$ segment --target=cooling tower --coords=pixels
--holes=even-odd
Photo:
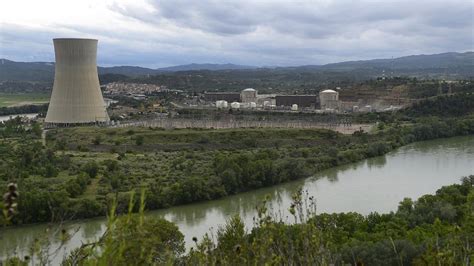
[[[80,39],[61,38],[53,40],[55,52],[55,75],[53,89],[45,122],[54,125],[69,125],[89,123],[101,123],[109,121],[105,103],[100,88],[96,62],[98,41],[93,39]]]

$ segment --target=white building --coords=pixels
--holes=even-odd
[[[242,103],[257,102],[257,92],[255,89],[251,88],[246,88],[248,89],[244,89],[241,93],[241,101]]]
[[[232,102],[231,104],[231,108],[234,109],[240,109],[240,103],[238,102]]]
[[[328,89],[329,90],[324,90],[319,93],[321,110],[330,109],[337,109],[339,106],[339,93],[336,91]]]
[[[228,102],[224,100],[218,100],[220,101],[216,101],[216,107],[219,108],[227,108],[228,106]]]

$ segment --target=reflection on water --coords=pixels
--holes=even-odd
[[[399,201],[406,197],[417,198],[424,194],[433,193],[441,186],[459,182],[459,177],[474,174],[474,136],[469,136],[416,143],[399,149],[386,155],[351,164],[341,166],[323,171],[309,178],[271,187],[227,197],[223,199],[181,206],[150,212],[146,215],[163,217],[176,223],[185,236],[188,247],[192,244],[192,236],[201,237],[211,228],[215,229],[224,223],[231,215],[240,214],[249,229],[252,225],[256,206],[263,201],[266,195],[270,196],[272,208],[283,220],[290,221],[288,210],[291,203],[291,195],[301,187],[317,198],[318,212],[342,212],[355,211],[366,215],[372,211],[387,212],[396,210]],[[16,249],[20,255],[24,255],[35,238],[41,239],[47,233],[53,241],[51,251],[57,248],[60,242],[58,236],[45,232],[52,229],[61,230],[57,225],[50,227],[46,225],[30,225],[0,231],[0,255],[4,257],[8,254],[12,255]],[[72,222],[63,225],[68,231],[78,230],[66,246],[67,251],[79,246],[84,242],[96,240],[105,231],[105,218]],[[59,263],[65,251],[60,249],[53,263]]]
[[[366,161],[367,165],[370,168],[368,169],[377,168],[383,168],[387,162],[386,155],[382,156],[380,156],[378,157],[372,158]]]
[[[93,221],[80,224],[72,227],[82,227],[82,237],[86,239],[91,239],[97,236],[98,232],[102,232],[105,231],[105,224],[104,224],[102,219],[94,221]]]

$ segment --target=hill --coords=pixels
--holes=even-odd
[[[54,76],[54,63],[48,62],[17,62],[5,59],[0,59],[0,81],[51,81]]]
[[[13,81],[52,81],[54,78],[54,62],[17,62],[6,59],[0,59],[0,81],[4,81],[8,80]],[[126,66],[98,67],[98,71],[99,75],[110,74],[119,74],[133,77],[140,76],[154,75],[167,72],[186,71],[210,70],[212,71],[225,70],[254,69],[257,67],[231,64],[188,64],[156,69],[147,68],[135,66]]]
[[[231,64],[197,64],[193,63],[193,64],[182,65],[163,68],[160,68],[157,70],[162,71],[169,71],[173,72],[178,71],[188,71],[207,70],[215,71],[220,70],[230,70],[251,69],[255,69],[258,67],[252,66],[241,65]]]
[[[471,67],[471,71],[474,66],[474,52],[459,53],[451,52],[449,53],[445,53],[429,55],[414,55],[390,59],[380,59],[357,61],[352,61],[323,65],[322,68],[324,69],[345,70],[349,70],[365,68],[383,68],[388,70],[413,69],[427,69],[444,68]]]
[[[276,67],[260,68],[252,66],[229,64],[192,64],[153,69],[135,66],[98,67],[99,74],[118,74],[133,77],[140,77],[181,72],[217,71],[216,75],[232,76],[233,79],[244,76],[257,80],[267,79],[273,76],[289,75],[312,74],[317,76],[322,80],[328,79],[336,73],[338,77],[354,78],[365,79],[384,75],[405,76],[424,78],[436,78],[453,79],[472,78],[474,74],[474,52],[461,53],[452,52],[447,53],[428,55],[414,55],[391,59],[378,59],[359,61],[352,61],[322,65],[312,65],[289,67]],[[5,59],[0,59],[0,81],[52,81],[54,77],[54,63],[46,62],[16,62]]]

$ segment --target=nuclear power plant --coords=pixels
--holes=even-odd
[[[91,39],[63,38],[53,39],[55,54],[55,72],[54,83],[49,105],[45,121],[48,126],[68,126],[80,124],[105,123],[109,121],[109,117],[106,110],[106,106],[100,88],[97,69],[97,48],[98,40]]]

